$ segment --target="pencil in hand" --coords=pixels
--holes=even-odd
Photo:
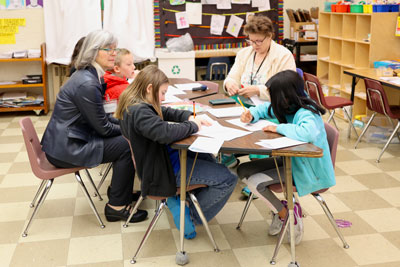
[[[246,111],[246,109],[239,96],[238,98],[237,98],[241,106],[243,107],[244,111]]]
[[[195,101],[193,101],[193,117],[195,118],[196,117],[195,108]]]

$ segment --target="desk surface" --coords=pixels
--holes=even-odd
[[[344,70],[344,74],[347,74],[352,76],[355,77],[363,79],[364,78],[368,78],[379,81],[383,85],[393,88],[398,89],[400,89],[400,85],[396,84],[380,79],[380,77],[376,75],[376,69],[372,68],[368,68],[364,69],[360,69]]]
[[[193,91],[187,90],[185,95],[178,95],[176,96],[182,99],[183,100],[184,99],[193,100],[205,97],[217,94],[219,89],[218,88],[218,84],[216,83],[215,82],[216,88],[210,88],[205,91]],[[189,79],[185,78],[169,78],[171,85],[175,84],[188,83],[198,83],[203,84],[203,81],[193,81]]]

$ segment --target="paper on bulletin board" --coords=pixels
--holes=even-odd
[[[268,0],[252,0],[252,7],[264,7],[266,5],[266,1],[270,1]]]
[[[14,44],[16,43],[15,34],[6,34],[0,33],[0,44]]]
[[[231,3],[234,4],[250,4],[250,0],[231,0]]]
[[[26,0],[26,7],[29,8],[42,8],[43,6],[43,0]]]
[[[235,37],[238,37],[239,32],[244,21],[243,19],[237,16],[233,15],[230,18],[226,32],[229,34],[230,34]]]
[[[26,19],[22,18],[9,18],[5,19],[0,19],[0,27],[3,26],[25,26],[26,24]]]
[[[231,1],[229,0],[217,0],[217,9],[231,9]]]
[[[270,0],[266,0],[265,3],[265,5],[258,8],[260,12],[261,11],[271,10],[269,9],[271,9],[270,4]]]
[[[0,10],[5,9],[6,9],[6,0],[0,0]]]
[[[7,3],[7,4],[6,8],[9,9],[21,9],[25,7],[24,2],[24,0],[9,0],[5,2]]]
[[[180,29],[189,28],[189,25],[186,12],[178,12],[176,13],[175,13],[177,29]]]
[[[201,4],[206,5],[206,4],[211,5],[216,5],[217,4],[217,0],[201,0]]]
[[[186,5],[186,15],[189,21],[189,24],[194,24],[201,25],[202,23],[202,5],[201,3],[197,3],[187,2]]]
[[[223,30],[224,28],[226,17],[227,16],[219,15],[212,15],[211,17],[210,34],[217,35],[222,35]]]
[[[170,0],[170,4],[173,5],[180,5],[185,4],[185,0]]]
[[[14,34],[18,33],[18,26],[0,26],[0,34]]]

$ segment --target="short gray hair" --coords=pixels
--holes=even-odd
[[[88,34],[83,42],[82,46],[75,63],[75,67],[77,70],[86,68],[91,65],[96,68],[99,78],[104,75],[104,71],[100,65],[95,61],[99,50],[99,48],[105,47],[109,46],[113,44],[117,44],[117,40],[115,36],[111,33],[107,31],[101,30],[97,30]]]

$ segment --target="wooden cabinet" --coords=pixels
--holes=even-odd
[[[12,90],[29,92],[34,91],[42,95],[43,97],[43,104],[34,106],[10,107],[0,107],[0,112],[23,111],[35,111],[38,116],[42,110],[46,115],[49,110],[49,106],[47,96],[47,89],[46,84],[47,72],[45,59],[46,51],[46,47],[44,43],[41,46],[41,58],[20,58],[0,59],[0,68],[6,68],[8,64],[41,64],[42,83],[38,84],[23,84],[20,80],[15,84],[0,85],[0,92]],[[38,74],[37,72],[33,74]]]
[[[353,69],[372,68],[374,61],[392,59],[400,59],[400,38],[394,35],[398,13],[337,13],[321,12],[319,18],[318,62],[317,63],[317,75],[324,87],[325,94],[330,95],[339,95],[350,99],[351,83],[351,77],[343,73],[344,70]],[[353,116],[367,113],[366,106],[366,99],[364,83],[362,81],[357,83],[353,109]]]

